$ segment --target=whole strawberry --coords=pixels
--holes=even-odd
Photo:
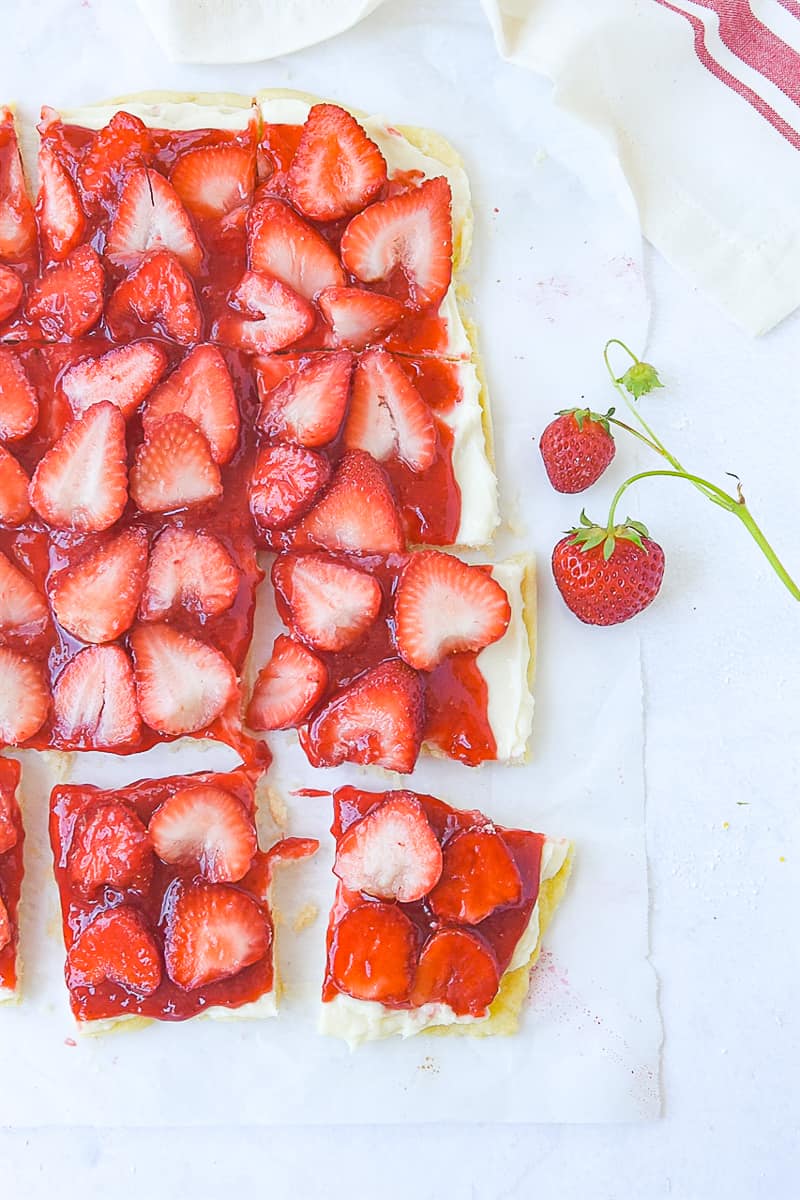
[[[614,457],[615,443],[609,429],[609,418],[614,410],[602,416],[586,409],[563,410],[545,429],[540,440],[540,449],[548,477],[555,490],[564,493],[576,493],[584,490],[597,481]]]
[[[611,625],[630,619],[650,604],[660,589],[664,571],[665,559],[663,549],[649,537],[646,527],[639,522],[627,520],[623,525],[608,527],[594,525],[581,513],[581,526],[572,530],[555,546],[552,557],[552,569],[556,584],[567,606],[583,622],[595,625]]]

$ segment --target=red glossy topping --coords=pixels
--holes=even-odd
[[[93,328],[102,316],[105,278],[100,258],[89,245],[81,245],[62,261],[51,266],[33,284],[28,293],[26,315],[42,333],[46,339],[78,338]]]
[[[158,989],[162,976],[161,961],[157,944],[139,911],[123,905],[100,913],[83,928],[70,948],[67,960],[67,984],[71,990],[81,988],[92,989],[106,983],[119,986],[135,997],[148,997]]]
[[[88,806],[76,820],[67,857],[67,871],[72,886],[83,895],[90,896],[107,884],[117,890],[146,885],[152,861],[151,845],[146,828],[132,810],[125,805],[110,801]]]
[[[18,919],[18,907],[24,870],[23,857],[24,833],[21,814],[16,797],[21,771],[19,762],[0,757],[0,988],[14,990],[17,983],[17,953],[19,936]]]
[[[407,999],[413,980],[417,948],[415,927],[398,907],[380,902],[358,904],[346,913],[333,932],[329,963],[331,975],[339,990],[359,999],[392,1004],[401,1003]]]
[[[463,831],[449,840],[445,849],[441,877],[430,896],[431,907],[439,918],[474,925],[478,924],[498,908],[518,903],[522,890],[522,882],[515,862],[501,835],[489,829]]]
[[[413,976],[406,990],[395,988],[394,998],[374,997],[394,1008],[415,1007],[429,1002],[446,1003],[458,1014],[484,1015],[527,927],[538,896],[543,838],[540,834],[494,826],[479,812],[458,810],[433,797],[407,792],[372,793],[346,786],[335,791],[332,832],[337,842],[337,872],[340,878],[328,928],[328,963],[322,998],[329,1001],[338,991],[361,995],[342,983],[342,967],[335,962],[341,942],[341,929],[347,930],[354,914],[364,909],[391,912],[403,916],[408,942],[386,940],[380,963],[383,978]],[[404,837],[408,862],[399,848],[401,839],[394,836],[396,860],[404,872],[416,870],[434,882],[413,900],[387,905],[373,901],[368,887],[375,887],[375,872],[366,872],[372,828],[380,825],[399,803],[401,814],[411,801],[420,809],[440,852],[441,879],[435,871],[427,839]],[[476,853],[466,862],[465,891],[476,906],[455,916],[454,907],[446,917],[434,907],[433,898],[456,883],[454,876],[466,842],[484,838],[492,839],[483,864]],[[492,895],[492,906],[476,924],[467,924],[467,918],[478,916],[474,885],[481,865],[501,871],[507,883]],[[361,962],[373,944],[368,924],[363,948],[359,949],[355,935],[347,937],[345,961]],[[487,909],[486,881],[482,881],[482,904]],[[516,889],[513,895],[509,881],[513,878]]]

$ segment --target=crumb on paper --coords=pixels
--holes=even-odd
[[[293,924],[293,928],[294,932],[298,933],[311,926],[316,920],[319,914],[318,906],[310,902],[302,907],[296,915]]]
[[[730,829],[730,824],[727,820],[722,823],[722,829],[726,831]]]
[[[779,863],[784,863],[786,862],[786,858],[784,855],[780,855],[778,859]]]
[[[544,147],[539,147],[535,152],[533,161],[536,166],[539,166],[546,162],[549,156]]]
[[[438,1074],[440,1069],[438,1064],[434,1058],[430,1056],[426,1056],[418,1066],[418,1070],[431,1074]]]

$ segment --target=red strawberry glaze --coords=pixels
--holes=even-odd
[[[435,747],[454,760],[473,766],[496,759],[497,748],[488,717],[488,690],[486,682],[477,665],[477,652],[464,652],[449,656],[431,672],[422,674],[425,688],[425,719],[423,742]],[[393,642],[392,613],[393,596],[407,556],[394,555],[387,558],[334,556],[368,570],[379,582],[384,597],[377,619],[356,646],[338,653],[317,652],[328,668],[329,687],[320,704],[368,668],[397,655]],[[289,606],[277,587],[275,593],[278,612],[284,621],[289,624]],[[313,727],[316,709],[306,724]]]
[[[7,912],[11,929],[11,939],[0,951],[0,989],[5,988],[13,991],[17,985],[17,955],[19,939],[18,908],[24,870],[23,861],[24,832],[21,813],[15,795],[20,780],[21,768],[17,761],[0,757],[0,797],[4,803],[9,802],[11,821],[17,832],[17,839],[14,845],[0,854],[0,896]]]
[[[132,887],[121,892],[108,885],[89,900],[72,886],[68,871],[68,856],[76,820],[87,808],[107,800],[128,806],[145,826],[165,799],[189,786],[204,784],[220,787],[236,796],[250,815],[255,813],[254,789],[260,771],[240,768],[230,773],[200,773],[139,782],[108,793],[90,785],[66,785],[54,788],[50,798],[50,837],[61,904],[64,939],[67,953],[88,921],[122,903],[136,908],[163,955],[165,927],[179,884],[189,885],[199,876],[196,868],[164,864],[153,854],[152,874],[143,880],[142,890]],[[215,1005],[235,1009],[268,994],[274,986],[273,927],[267,899],[274,863],[304,857],[316,851],[317,843],[309,839],[285,838],[267,851],[257,850],[248,874],[238,883],[230,886],[246,894],[259,904],[270,930],[269,949],[265,957],[227,978],[186,992],[172,982],[164,970],[158,989],[143,998],[108,980],[96,985],[71,988],[70,1001],[74,1016],[80,1021],[135,1015],[166,1021],[186,1020]]]
[[[460,403],[462,395],[458,364],[447,360],[421,357],[414,358],[398,356],[396,360],[431,410],[436,429],[437,440],[436,457],[428,470],[414,472],[394,455],[381,464],[389,478],[398,505],[407,543],[446,546],[456,543],[461,517],[461,494],[453,468],[453,432],[444,417]],[[259,356],[255,364],[262,381],[262,391],[278,385],[285,377],[314,361],[312,354]],[[335,465],[344,453],[343,425],[338,437],[319,450]],[[262,531],[263,544],[275,547],[275,543],[265,539]],[[290,544],[291,536],[284,539],[286,545]]]
[[[515,949],[529,922],[539,891],[543,835],[529,831],[508,829],[494,824],[480,812],[459,810],[431,796],[413,793],[422,806],[440,844],[444,848],[455,835],[463,831],[487,829],[500,835],[514,860],[522,882],[522,893],[518,903],[498,908],[477,925],[467,926],[452,921],[442,922],[435,916],[427,896],[418,901],[396,905],[414,926],[417,942],[417,958],[430,937],[440,928],[466,928],[488,948],[496,962],[499,976],[507,969]],[[334,817],[331,831],[338,844],[349,827],[377,807],[388,793],[374,793],[347,786],[333,792]],[[322,1001],[330,1001],[339,991],[331,970],[339,925],[346,913],[361,904],[376,902],[367,893],[349,891],[339,880],[329,920],[327,939],[328,959],[322,993]],[[388,1007],[399,1009],[412,1007],[411,1001],[388,1003]],[[451,1003],[457,998],[451,993]]]

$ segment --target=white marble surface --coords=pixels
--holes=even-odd
[[[575,1197],[788,1198],[796,1194],[800,1116],[795,1075],[800,1052],[797,1006],[798,809],[800,678],[800,608],[782,591],[738,526],[679,483],[644,484],[638,509],[667,551],[667,576],[659,601],[628,630],[642,638],[646,693],[647,836],[650,863],[652,960],[659,974],[665,1037],[663,1056],[664,1114],[660,1121],[629,1126],[373,1127],[191,1130],[13,1130],[0,1132],[0,1193],[15,1200],[96,1195],[167,1197],[179,1192],[205,1197],[258,1186],[269,1196],[349,1198],[378,1192],[383,1197]],[[716,474],[737,470],[752,507],[796,574],[800,574],[800,543],[794,511],[799,489],[794,439],[798,317],[758,343],[748,341],[663,263],[648,253],[644,261],[654,310],[648,353],[672,386],[651,403],[658,429],[686,462]],[[112,47],[104,41],[107,5],[50,0],[12,20],[19,27],[0,49],[0,65],[19,75],[21,52],[36,73],[36,39],[57,37],[60,20],[87,31],[85,56],[70,56],[58,100],[85,99],[85,78],[100,79],[109,93],[158,84],[248,87],[254,81],[308,83],[304,56],[248,70],[174,68],[134,26],[132,2],[113,5],[130,11],[130,35],[140,56],[125,54],[125,70],[115,70]],[[343,81],[356,79],[360,54],[384,54],[387,96],[365,95],[362,102],[387,109],[406,85],[408,118],[422,120],[404,57],[392,57],[392,28],[424,17],[435,5],[389,3],[360,28],[315,53],[328,72],[340,61]],[[435,121],[458,141],[464,106],[452,94],[453,54],[461,36],[482,49],[469,102],[479,105],[482,89],[509,87],[511,67],[498,67],[477,4],[449,4],[454,34],[438,43],[443,88]],[[549,149],[575,161],[581,142],[553,146],[562,126],[550,111],[546,86],[530,78],[530,120],[543,130]],[[582,200],[566,189],[561,206],[548,215],[555,231],[573,222]],[[554,328],[570,323],[570,299],[555,292],[549,301]],[[537,395],[534,403],[542,425],[566,397]],[[586,380],[587,398],[606,399],[599,371]],[[536,548],[543,553],[559,531],[536,530]],[[565,672],[579,676],[581,631]],[[530,487],[545,486],[535,460]],[[46,95],[51,81],[40,75],[36,90]]]

